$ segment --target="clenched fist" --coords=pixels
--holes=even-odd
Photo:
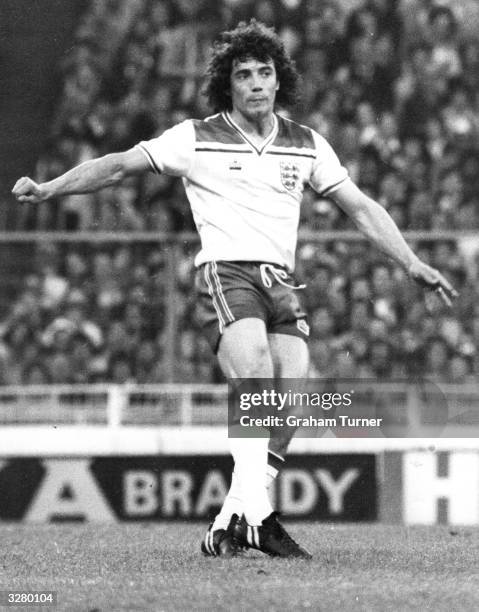
[[[47,199],[47,194],[44,188],[39,184],[27,177],[21,177],[16,183],[12,190],[13,194],[19,202],[35,203],[39,203]]]

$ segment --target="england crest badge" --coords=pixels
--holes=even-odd
[[[282,183],[285,188],[290,191],[294,190],[296,188],[300,175],[299,166],[292,162],[280,162],[280,174]]]

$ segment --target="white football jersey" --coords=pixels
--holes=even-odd
[[[195,265],[217,260],[270,262],[281,265],[292,271],[294,267],[300,208],[304,186],[307,182],[322,195],[330,194],[348,179],[347,172],[326,140],[314,131],[278,115],[274,115],[274,128],[259,148],[255,146],[226,111],[203,120],[187,120],[166,131],[157,138],[139,143],[137,147],[144,153],[154,171],[182,177],[201,241],[201,249],[195,260]]]

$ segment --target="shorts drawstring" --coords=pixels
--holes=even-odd
[[[263,285],[267,288],[272,288],[272,281],[269,275],[270,273],[277,282],[283,286],[293,290],[299,290],[303,289],[307,286],[303,284],[297,286],[289,284],[283,281],[288,278],[288,274],[285,270],[281,268],[277,268],[272,264],[265,263],[260,265],[260,270],[261,278]]]

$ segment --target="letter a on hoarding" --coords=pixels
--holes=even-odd
[[[46,522],[56,519],[64,520],[81,518],[85,520],[100,522],[111,522],[116,520],[115,516],[104,497],[89,469],[90,460],[43,460],[43,464],[46,470],[46,474],[24,518],[28,522]]]
[[[228,488],[224,476],[220,470],[212,470],[207,473],[203,484],[200,491],[196,505],[195,512],[196,516],[204,516],[212,507],[221,506],[228,492]]]

